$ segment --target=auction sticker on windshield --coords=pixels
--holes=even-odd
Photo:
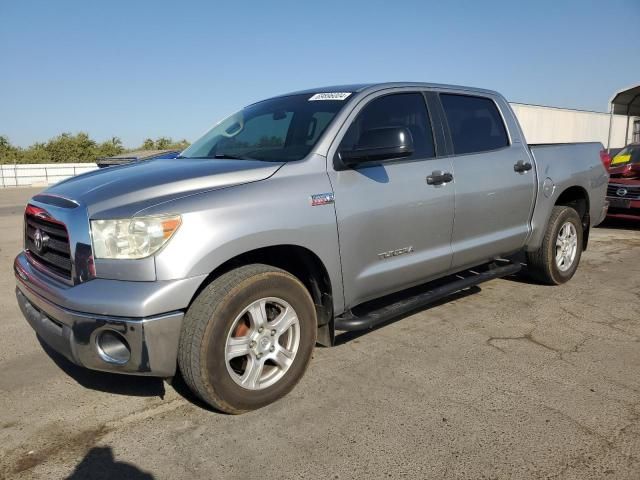
[[[318,93],[314,95],[307,100],[311,101],[332,100],[340,100],[340,101],[344,100],[352,94],[349,92],[327,92],[325,93]]]

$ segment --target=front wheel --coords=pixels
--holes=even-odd
[[[222,275],[206,287],[197,297],[185,315],[178,356],[179,367],[187,385],[205,402],[224,412],[236,414],[262,407],[286,395],[302,377],[311,358],[317,332],[315,307],[307,289],[298,279],[287,272],[267,265],[255,264],[240,267]]]
[[[583,232],[581,220],[576,210],[567,206],[554,206],[550,217],[542,244],[538,250],[531,252],[527,252],[528,270],[535,279],[546,284],[556,285],[564,283],[573,277],[578,266],[581,257],[583,241]]]

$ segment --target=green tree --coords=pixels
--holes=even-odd
[[[166,137],[162,136],[154,140],[150,138],[145,139],[140,149],[145,150],[183,150],[191,144],[185,139],[176,142],[170,137]]]
[[[173,142],[171,138],[165,137],[159,137],[155,142],[155,148],[158,149],[168,149]]]
[[[50,163],[52,162],[50,154],[46,147],[46,143],[35,143],[21,152],[20,160],[16,163],[24,163],[28,164],[33,163]]]
[[[21,163],[60,163],[83,162],[94,162],[99,158],[117,155],[131,150],[124,147],[121,139],[115,136],[103,142],[99,143],[90,138],[87,133],[82,132],[75,134],[63,133],[43,143],[37,142],[26,148],[14,146],[6,136],[0,134],[0,163],[8,164]],[[175,142],[169,137],[160,137],[154,141],[150,138],[146,138],[141,148],[146,150],[163,149],[183,150],[189,146],[189,142],[185,139]]]
[[[52,163],[79,162],[91,162],[96,160],[96,149],[97,145],[95,141],[90,138],[86,132],[81,132],[73,136],[71,133],[64,133],[48,141],[45,145],[45,150],[49,153]]]
[[[153,140],[154,139],[148,138],[146,139],[145,139],[141,148],[145,150],[151,150],[155,149],[155,144]]]
[[[189,142],[185,139],[183,139],[175,143],[172,143],[169,148],[175,149],[178,150],[183,150],[190,146],[190,142]]]
[[[111,139],[101,143],[97,146],[96,153],[97,158],[108,157],[114,156],[123,153],[125,150],[123,146],[120,138],[115,136],[111,138]]]
[[[16,163],[19,157],[20,150],[16,147],[11,144],[9,140],[6,136],[0,136],[0,163],[5,163],[9,164],[12,163]]]

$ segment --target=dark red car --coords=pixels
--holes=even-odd
[[[607,199],[609,202],[608,216],[616,218],[640,220],[640,143],[634,143],[627,146],[614,156],[611,160],[609,168],[610,177],[609,184],[607,191]]]

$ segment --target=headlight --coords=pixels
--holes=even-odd
[[[138,259],[150,256],[160,249],[171,237],[179,227],[181,223],[181,216],[151,216],[127,219],[109,220],[91,220],[91,232],[94,254],[94,258],[117,259]]]

